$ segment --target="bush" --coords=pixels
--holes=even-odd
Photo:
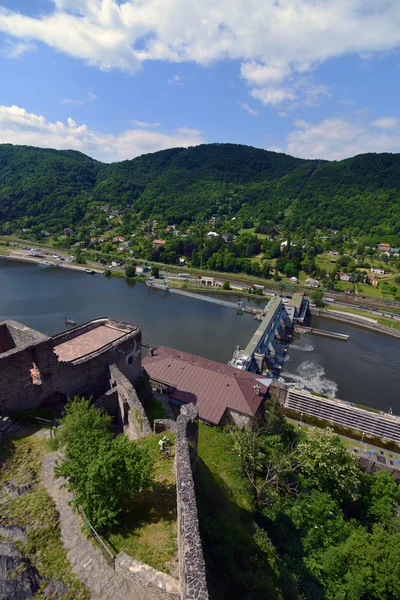
[[[125,274],[127,278],[132,278],[135,276],[136,272],[136,266],[132,265],[127,265],[125,268]]]
[[[130,441],[123,435],[113,436],[110,429],[112,418],[103,411],[92,406],[89,400],[75,398],[66,405],[60,429],[56,434],[55,443],[58,447],[64,448],[64,459],[56,466],[55,473],[57,477],[66,477],[67,487],[75,492],[75,503],[81,505],[86,516],[95,528],[100,529],[116,524],[122,512],[130,506],[138,491],[151,488],[152,478],[152,464],[146,452]]]
[[[225,281],[223,284],[223,290],[231,290],[231,287],[229,281]]]

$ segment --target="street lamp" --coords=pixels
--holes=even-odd
[[[363,432],[362,434],[361,443],[363,443],[365,433]]]
[[[301,411],[300,417],[299,428],[301,428],[302,424],[303,411],[302,413]]]

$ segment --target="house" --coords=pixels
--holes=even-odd
[[[111,263],[111,266],[114,267],[118,267],[122,265],[122,262],[117,260],[113,260]]]
[[[371,267],[370,270],[371,273],[379,274],[380,275],[384,275],[386,271],[382,268]]]
[[[351,275],[352,274],[341,272],[336,273],[339,275],[341,281],[350,281]]]
[[[156,248],[164,247],[167,241],[163,240],[156,239],[152,241],[152,244],[155,249]]]
[[[385,243],[381,243],[377,245],[378,250],[379,250],[383,252],[388,252],[390,249],[390,244]]]
[[[316,279],[309,278],[305,280],[305,285],[309,287],[313,287],[318,288],[320,284],[319,283]]]
[[[148,265],[144,264],[140,265],[139,264],[136,268],[136,273],[139,274],[144,274],[150,271],[150,267]]]
[[[168,232],[172,231],[173,227],[172,226],[169,226],[165,227],[164,231],[167,232]]]
[[[218,281],[211,277],[201,277],[200,280],[201,285],[209,286],[214,287],[218,287],[222,286],[222,283]]]
[[[252,417],[262,412],[265,399],[271,380],[243,370],[170,348],[161,346],[151,352],[148,356],[143,359],[143,366],[149,375],[152,386],[163,389],[168,395],[173,408],[177,411],[183,404],[192,403],[199,409],[199,418],[208,424],[217,425],[232,423],[242,427],[246,425]]]
[[[70,237],[73,233],[73,232],[72,228],[67,227],[69,228],[64,228],[64,235],[68,237]]]
[[[336,251],[329,251],[328,254],[332,256],[337,256],[339,253]]]
[[[97,242],[97,238],[95,237],[91,237],[90,240],[91,243],[93,243]]]
[[[281,251],[288,246],[288,241],[283,241],[280,245],[280,249]]]
[[[225,242],[230,242],[234,240],[235,238],[235,237],[232,232],[229,232],[222,234],[222,238],[223,238]]]
[[[185,265],[186,263],[186,259],[182,257],[181,256],[178,260],[179,264]]]
[[[376,277],[372,275],[368,275],[367,278],[370,284],[374,286],[375,287],[377,287],[379,283],[379,281]]]
[[[118,246],[117,250],[120,252],[125,252],[126,250],[125,246]]]
[[[102,242],[101,243],[106,241],[105,237],[102,236],[98,238],[98,242]]]
[[[298,278],[296,277],[292,277],[289,279],[290,283],[295,284],[299,283],[298,282]]]
[[[213,231],[211,231],[207,233],[207,238],[211,239],[219,237],[219,234]]]
[[[400,253],[400,249],[398,248],[390,248],[389,251],[389,253],[395,256],[398,256]]]
[[[126,238],[123,236],[116,236],[113,238],[113,242],[125,242]]]

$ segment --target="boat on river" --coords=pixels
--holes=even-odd
[[[91,274],[95,274],[95,271],[92,269],[86,268],[85,271],[86,273]]]
[[[46,267],[53,266],[51,262],[47,261],[39,261],[36,263],[40,266],[44,266]]]

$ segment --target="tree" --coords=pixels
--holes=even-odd
[[[153,265],[151,269],[151,275],[155,277],[155,278],[159,278],[159,267],[157,265]]]
[[[225,281],[222,286],[224,290],[230,290],[231,288],[229,281]]]
[[[136,272],[136,266],[134,265],[127,265],[125,269],[125,274],[127,278],[132,278],[135,276]]]
[[[317,307],[324,307],[324,300],[323,302],[324,297],[324,293],[322,290],[316,289],[314,290],[313,290],[310,296],[312,300]]]
[[[310,428],[302,432],[303,438],[297,445],[296,460],[303,476],[303,486],[314,488],[329,493],[336,501],[354,500],[358,497],[360,482],[360,472],[357,464],[357,460],[343,445],[339,436],[335,434],[331,428],[322,429],[316,428]]]
[[[272,503],[283,493],[294,493],[297,489],[297,482],[294,476],[293,453],[288,451],[280,435],[268,435],[268,427],[262,424],[255,418],[251,425],[241,430],[237,428],[230,430],[234,440],[234,450],[239,456],[244,474],[250,483],[253,494],[256,510],[260,512],[263,507]]]
[[[68,489],[74,490],[77,504],[81,505],[87,517],[95,528],[102,529],[117,523],[121,512],[131,504],[136,494],[143,489],[149,489],[152,482],[152,465],[147,453],[126,438],[122,433],[115,438],[111,432],[112,418],[103,411],[96,408],[86,399],[75,398],[67,404],[64,412],[60,430],[56,433],[55,444],[64,450],[64,457],[55,470],[56,476],[66,478]]]

